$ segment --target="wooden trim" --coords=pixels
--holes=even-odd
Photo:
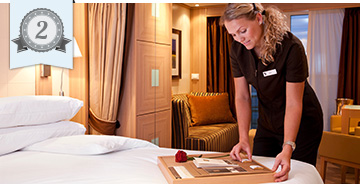
[[[320,157],[320,175],[323,181],[324,183],[325,181],[326,174],[327,162],[324,157]]]
[[[259,163],[254,161],[250,163],[241,163],[241,167],[249,172],[240,175],[234,174],[236,175],[205,175],[206,172],[201,169],[197,169],[195,165],[190,165],[193,163],[179,163],[175,162],[174,156],[159,156],[158,159],[158,165],[168,183],[175,184],[196,184],[203,183],[210,184],[227,183],[231,184],[238,183],[255,184],[267,182],[273,182],[275,179],[273,175],[275,174],[268,168]],[[168,169],[174,166],[183,166],[187,167],[190,174],[195,175],[195,178],[187,178],[183,179],[175,178],[174,174]],[[263,170],[253,171],[250,169],[250,165],[254,165],[253,164],[262,166],[267,168]],[[224,154],[207,154],[206,157],[213,156],[220,156]],[[195,156],[194,154],[190,156]]]
[[[324,156],[320,156],[320,158],[325,158],[323,159],[327,162],[329,162],[337,164],[346,166],[358,169],[360,169],[360,165],[359,163],[349,162],[333,158],[326,157]]]
[[[197,3],[201,5],[198,7],[191,7],[185,4],[184,5],[184,6],[188,6],[191,10],[208,9],[213,8],[224,8],[226,7],[228,3],[205,3],[207,5],[204,5],[204,3],[199,3]]]
[[[177,40],[179,44],[178,47],[178,52],[176,56],[178,59],[178,66],[177,71],[178,69],[178,75],[172,75],[172,79],[181,79],[182,70],[181,72],[182,66],[182,49],[181,51],[182,45],[182,35],[181,30],[176,29],[172,28],[172,34],[177,34],[178,36],[178,40]],[[172,62],[172,59],[171,60]]]
[[[69,71],[69,96],[83,101],[84,105],[79,111],[78,114],[71,120],[82,124],[88,129],[88,84],[88,32],[87,7],[87,3],[73,3],[73,34],[76,39],[80,49],[82,57],[73,59],[73,69]]]
[[[172,4],[178,5],[185,8],[190,9],[191,9],[191,7],[183,3],[174,3]]]
[[[346,175],[347,167],[343,165],[341,165],[341,183],[345,183],[346,179]]]
[[[207,12],[206,16],[209,17],[217,17],[222,16],[222,15],[224,11],[226,6],[221,6],[219,7],[211,7],[207,8]]]
[[[323,181],[325,182],[326,172],[327,162],[329,162],[341,165],[341,183],[345,183],[347,167],[351,167],[355,169],[355,176],[357,176],[357,180],[355,177],[355,183],[358,183],[359,179],[358,180],[359,174],[360,164],[351,162],[347,162],[342,160],[332,158],[321,156],[320,157],[320,175]]]
[[[360,7],[360,3],[261,3],[265,8],[269,6],[274,6],[278,7],[281,11],[286,12],[291,12],[309,10],[323,10],[330,9],[349,8]],[[214,14],[210,13],[209,16],[221,16],[223,12],[227,5],[228,4],[220,3],[216,6],[198,7],[190,7],[184,4],[180,3],[178,4],[185,7],[186,7],[192,10],[206,9],[209,10],[217,10],[215,9],[221,10],[221,11]]]
[[[349,8],[360,7],[360,3],[262,3],[263,7],[265,8],[269,6],[274,6],[278,7],[281,11],[286,12],[308,11],[313,10],[337,9],[340,8]],[[213,17],[220,16],[224,13],[223,12],[226,7],[226,5],[221,5],[217,6],[213,6],[196,8],[191,7],[190,9],[192,10],[207,9],[207,17]]]

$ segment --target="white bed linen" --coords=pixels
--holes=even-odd
[[[30,151],[19,151],[11,154],[0,156],[0,183],[9,184],[30,184],[40,184],[44,183],[61,184],[67,183],[82,184],[109,184],[113,183],[130,184],[168,184],[157,165],[157,156],[174,155],[177,151],[176,149],[158,148],[137,148],[102,155],[86,156],[72,155]],[[289,176],[289,180],[285,181],[284,184],[316,184],[323,183],[320,176],[317,171],[312,165],[294,160],[291,161],[292,169]],[[270,168],[273,166],[274,158],[255,156],[252,158]],[[205,152],[191,151],[185,151],[189,154],[198,154]]]
[[[67,136],[85,134],[86,128],[81,124],[70,121],[60,121],[46,124],[15,127],[7,128],[0,128],[0,155],[7,154],[16,151],[32,144],[53,138]]]

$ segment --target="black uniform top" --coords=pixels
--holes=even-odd
[[[303,108],[299,134],[302,128],[310,129],[314,128],[317,130],[321,128],[322,130],[322,110],[317,98],[313,90],[307,81],[308,73],[308,64],[304,49],[300,40],[291,33],[289,32],[284,37],[283,41],[277,47],[274,57],[274,61],[266,66],[257,58],[253,50],[248,50],[241,44],[235,41],[232,44],[230,55],[233,75],[235,78],[244,76],[247,82],[253,86],[257,90],[259,102],[259,115],[258,124],[267,129],[277,134],[284,134],[284,125],[286,94],[286,82],[305,82],[303,101]]]

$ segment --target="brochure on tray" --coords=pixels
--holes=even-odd
[[[195,157],[193,161],[193,162],[196,166],[196,167],[200,168],[205,167],[225,167],[238,166],[238,164],[236,163],[234,163],[230,160],[223,159],[219,159],[201,158],[197,158]]]

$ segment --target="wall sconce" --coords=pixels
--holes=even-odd
[[[73,58],[77,58],[82,57],[82,55],[76,40],[74,36],[73,39]],[[59,96],[64,96],[64,91],[62,89],[63,82],[63,78],[64,68],[62,68],[61,76],[61,80],[60,89]]]
[[[51,76],[51,66],[49,65],[40,64],[40,77],[47,77]]]

